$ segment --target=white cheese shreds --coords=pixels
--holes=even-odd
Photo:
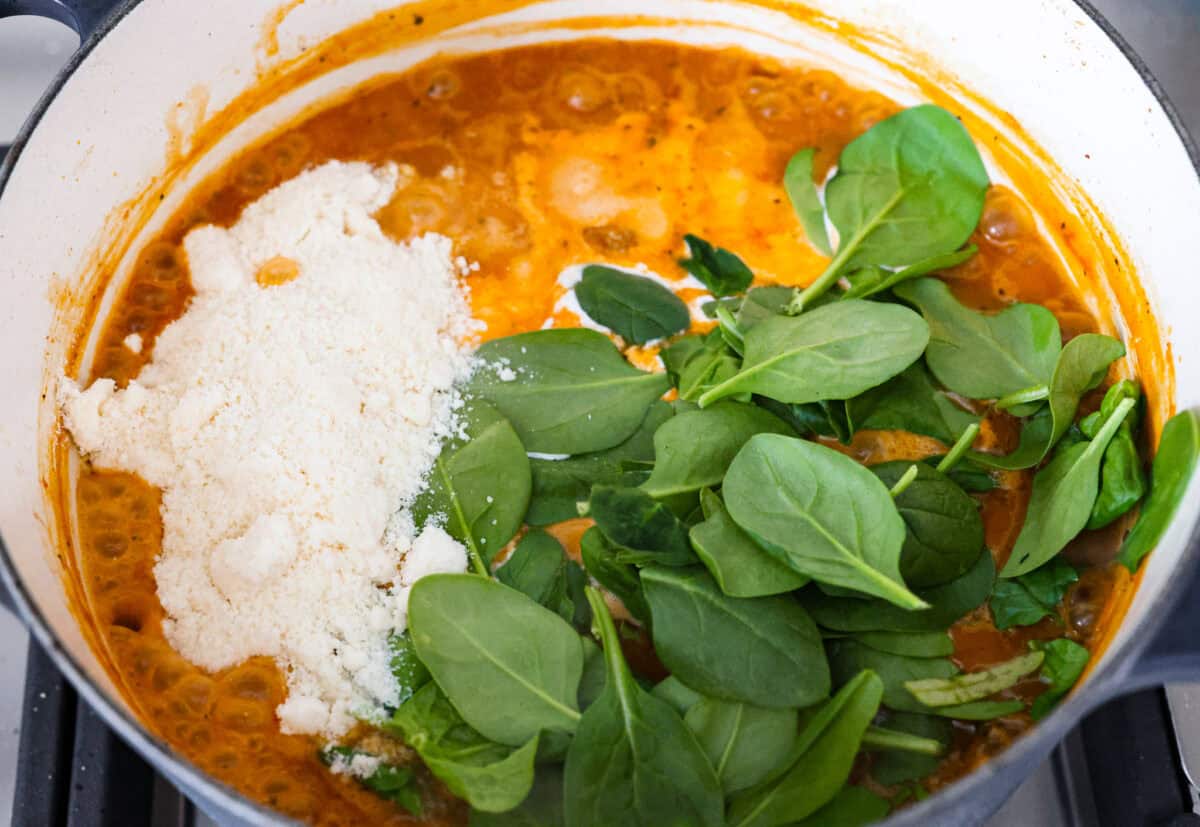
[[[143,347],[143,340],[139,333],[131,333],[122,340],[124,347],[136,354],[141,354]]]
[[[278,710],[283,731],[341,735],[360,716],[397,700],[387,646],[389,632],[404,628],[408,588],[423,573],[466,570],[466,550],[436,527],[416,538],[403,508],[417,494],[445,436],[454,428],[455,382],[469,374],[472,321],[448,238],[430,235],[402,245],[387,238],[371,216],[393,196],[400,174],[396,168],[334,162],[303,174],[249,205],[233,228],[201,227],[187,235],[185,248],[196,293],[185,313],[155,340],[153,359],[124,391],[101,379],[84,391],[66,379],[60,395],[66,426],[96,466],[135,472],[162,490],[163,548],[155,570],[167,638],[183,656],[206,669],[226,668],[257,654],[274,657],[286,673],[290,695]],[[255,280],[267,263],[291,280]]]

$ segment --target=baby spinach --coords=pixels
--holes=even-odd
[[[446,531],[468,547],[476,572],[487,574],[489,562],[515,534],[522,524],[529,502],[531,483],[529,464],[525,449],[510,423],[491,405],[476,400],[469,402],[461,416],[466,437],[456,437],[447,442],[435,462],[425,489],[414,502],[412,509],[416,525],[423,526],[435,517],[444,518]]]
[[[848,401],[838,400],[823,400],[816,402],[797,404],[787,404],[762,396],[753,396],[753,401],[759,406],[771,412],[789,425],[799,434],[804,436],[815,435],[836,438],[844,444],[849,444],[854,431],[847,414]]]
[[[927,678],[906,681],[904,685],[920,703],[933,707],[945,707],[975,702],[1013,686],[1027,675],[1037,670],[1041,665],[1045,656],[1041,651],[1035,650],[986,669],[955,675],[948,678]]]
[[[810,816],[796,823],[791,827],[866,827],[884,819],[889,812],[891,806],[888,800],[862,787],[847,785],[838,792],[833,799]]]
[[[680,374],[687,361],[703,349],[707,338],[706,334],[691,334],[679,338],[670,344],[660,349],[659,358],[670,379],[672,386],[678,387]]]
[[[793,758],[784,771],[733,797],[729,805],[728,820],[729,827],[768,827],[800,821],[818,811],[836,797],[848,778],[864,733],[878,711],[883,689],[880,679],[868,670],[850,680],[829,700],[807,715],[792,750]]]
[[[881,750],[875,753],[870,768],[872,778],[887,787],[926,777],[935,771],[941,762],[941,755],[926,755],[909,751]],[[946,718],[931,715],[899,712],[889,712],[884,723],[888,728],[935,741],[941,745],[943,753],[947,750],[953,738],[953,724]]]
[[[933,256],[905,267],[893,270],[887,270],[877,267],[867,267],[850,274],[847,278],[850,287],[841,294],[841,299],[867,298],[891,289],[900,283],[954,267],[967,261],[979,251],[976,245],[969,245],[964,249]]]
[[[710,390],[736,375],[741,365],[741,359],[726,344],[720,330],[716,329],[705,337],[700,349],[688,357],[680,370],[677,385],[679,398],[688,401],[696,401]]]
[[[533,784],[538,735],[534,735],[521,746],[514,748],[489,741],[463,721],[457,711],[435,683],[429,683],[384,724],[385,730],[399,734],[408,745],[417,752],[431,773],[441,780],[452,793],[468,802],[475,809],[486,812],[503,812],[515,808],[526,798]]]
[[[1047,715],[1059,701],[1071,690],[1086,668],[1090,655],[1086,648],[1066,638],[1062,638],[1049,641],[1031,641],[1029,645],[1035,652],[1044,653],[1041,676],[1049,685],[1034,702],[1030,709],[1030,714],[1034,720],[1039,720]]]
[[[680,414],[665,422],[654,435],[654,468],[648,480],[641,485],[641,490],[658,499],[719,485],[731,461],[750,437],[760,433],[793,434],[792,430],[781,420],[764,409],[728,400],[704,409]]]
[[[703,408],[720,399],[740,393],[758,393],[787,404],[850,398],[900,373],[920,357],[928,342],[929,329],[918,315],[902,306],[855,300],[824,305],[800,317],[777,316],[766,319],[746,332],[743,359],[740,371],[699,396],[698,401]]]
[[[702,283],[712,295],[718,298],[744,292],[749,288],[753,278],[753,273],[737,255],[723,248],[717,247],[690,233],[683,237],[689,253],[689,258],[678,260],[679,265]]]
[[[1000,630],[1036,624],[1044,618],[1056,616],[1056,608],[1061,602],[1069,586],[1078,580],[1078,574],[1066,561],[1056,557],[1034,570],[1020,577],[997,580],[989,603],[995,626]]]
[[[945,474],[926,464],[895,461],[873,466],[870,470],[891,489],[911,467],[917,469],[915,478],[901,493],[894,497],[895,504],[906,525],[906,534],[900,557],[900,572],[905,583],[915,588],[924,588],[948,582],[966,573],[984,551],[984,528],[978,504]]]
[[[724,594],[705,570],[652,567],[642,570],[641,579],[653,619],[655,651],[668,670],[691,688],[711,697],[769,707],[805,707],[826,696],[829,690],[829,676],[820,635],[815,624],[801,605],[788,597],[733,598]]]
[[[583,268],[582,277],[574,289],[580,307],[591,319],[608,328],[630,343],[641,344],[685,331],[691,323],[690,314],[686,304],[670,290],[649,278],[598,265],[590,265]]]
[[[652,694],[671,705],[681,716],[685,716],[687,711],[704,697],[700,694],[691,689],[684,684],[675,676],[668,676],[653,687]]]
[[[945,584],[918,591],[917,595],[930,605],[923,611],[909,611],[882,600],[847,599],[829,596],[811,587],[802,592],[802,601],[819,625],[830,630],[853,633],[872,631],[908,632],[945,631],[956,621],[983,603],[992,591],[996,576],[995,564],[990,553],[984,553],[964,576]]]
[[[1200,417],[1195,410],[1184,410],[1172,417],[1163,428],[1157,452],[1153,461],[1149,495],[1135,524],[1121,547],[1118,560],[1132,572],[1136,570],[1141,561],[1157,544],[1165,532],[1187,490],[1200,454]]]
[[[700,500],[705,520],[690,529],[689,536],[694,550],[725,594],[735,597],[759,597],[790,592],[806,584],[808,579],[765,551],[734,523],[718,496],[707,488],[700,492]]]
[[[948,657],[954,653],[953,641],[946,632],[894,632],[872,631],[855,633],[852,637],[858,642],[880,651],[913,657]]]
[[[357,778],[359,784],[375,793],[380,797],[401,807],[419,819],[423,814],[423,806],[420,790],[411,769],[380,761],[374,771],[365,777]],[[333,746],[321,750],[320,757],[323,763],[330,765],[339,760],[350,761],[357,755],[367,755],[353,748],[341,746]]]
[[[628,439],[643,421],[647,408],[667,390],[670,382],[665,374],[644,372],[630,365],[607,337],[595,331],[583,329],[552,329],[523,333],[487,342],[478,349],[477,356],[481,364],[469,384],[470,391],[495,405],[509,419],[527,450],[544,453],[577,454],[608,449]]]
[[[1090,529],[1098,529],[1110,524],[1133,508],[1146,492],[1145,475],[1134,437],[1138,409],[1137,405],[1122,424],[1107,447],[1102,461],[1099,493],[1086,527]],[[1109,403],[1113,389],[1120,389],[1132,386],[1132,398],[1141,397],[1136,384],[1127,381],[1116,384],[1105,397],[1105,405]],[[1104,420],[1112,412],[1102,407],[1099,412]],[[1119,392],[1116,399],[1125,398]]]
[[[826,210],[841,239],[835,256],[819,278],[797,296],[791,311],[798,313],[807,308],[844,274],[870,265],[899,268],[956,251],[965,243],[979,222],[989,181],[977,148],[960,122],[949,112],[931,104],[909,108],[880,122],[847,145],[840,155],[838,171],[825,188]]]
[[[938,710],[932,709],[919,701],[905,688],[905,682],[933,678],[950,678],[959,672],[956,666],[947,658],[919,658],[883,652],[865,645],[853,639],[842,639],[828,642],[829,659],[834,685],[841,686],[863,670],[870,670],[877,674],[883,685],[882,704],[890,709],[908,712],[938,714]]]
[[[517,808],[503,813],[488,813],[474,809],[470,814],[469,827],[565,827],[563,795],[563,774],[561,765],[543,765],[536,768],[533,786],[530,792]]]
[[[832,256],[833,252],[825,224],[825,211],[819,197],[816,184],[813,177],[813,161],[816,150],[811,147],[799,151],[791,158],[785,170],[783,181],[784,189],[809,241],[822,253],[827,256]]]
[[[644,596],[637,569],[633,565],[617,561],[617,548],[608,541],[598,527],[593,526],[583,534],[580,545],[582,562],[587,572],[593,579],[621,601],[631,616],[647,624],[651,615]]]
[[[763,781],[783,764],[797,738],[799,716],[796,709],[759,707],[744,703],[702,697],[685,711],[685,722],[694,733],[713,766],[727,796]]]
[[[639,489],[596,486],[592,491],[589,503],[589,514],[606,537],[614,544],[645,554],[629,555],[622,550],[617,552],[616,559],[620,562],[644,563],[653,562],[676,566],[692,564],[696,559],[690,545],[687,526],[674,515],[668,506]]]
[[[783,314],[794,292],[793,288],[776,285],[754,287],[749,290],[737,310],[736,319],[738,326],[744,333],[766,319]]]
[[[927,604],[906,588],[899,573],[899,558],[906,528],[886,487],[874,474],[848,457],[817,443],[771,434],[754,435],[733,460],[724,482],[725,506],[736,523],[769,552],[799,572],[820,581],[881,597],[907,609],[924,608]]]
[[[500,582],[525,594],[539,604],[555,612],[570,624],[574,622],[576,607],[569,592],[567,569],[569,563],[575,565],[566,557],[563,547],[554,537],[540,530],[534,530],[524,536],[504,564],[496,570],[495,575]]]
[[[496,581],[472,575],[437,574],[424,577],[413,586],[409,602],[410,631],[418,655],[464,720],[486,738],[512,746],[525,744],[544,730],[573,731],[578,723],[577,694],[584,660],[579,635],[560,617],[523,594]]]
[[[643,690],[635,681],[622,653],[618,635],[602,595],[590,587],[587,592],[600,634],[607,666],[607,679],[603,693],[585,712],[566,757],[564,794],[567,827],[607,827],[614,824],[639,825],[643,827],[678,824],[719,827],[723,824],[723,800],[717,775],[697,740],[676,711],[666,702]]]
[[[956,300],[945,283],[933,278],[923,278],[897,285],[895,295],[919,308],[930,328],[930,339],[926,360],[934,376],[947,388],[966,397],[977,399],[994,399],[1032,386],[1048,384],[1054,371],[1061,348],[1061,335],[1058,323],[1052,312],[1036,304],[1014,304],[991,316],[968,309]]]
[[[845,402],[847,418],[852,432],[860,430],[901,430],[932,437],[950,445],[966,427],[979,421],[979,417],[965,411],[952,400],[947,392],[936,388],[923,362],[918,361],[890,380]]]
[[[1135,402],[1127,398],[1120,403],[1092,441],[1071,445],[1058,452],[1054,459],[1035,475],[1025,520],[1010,557],[1000,574],[1002,578],[1016,577],[1034,570],[1054,556],[1083,529],[1090,515],[1097,495],[1100,463],[1109,441]]]
[[[675,414],[669,403],[660,400],[652,403],[640,425],[628,439],[613,448],[555,460],[540,458],[531,458],[532,490],[526,521],[529,525],[542,526],[578,517],[577,504],[588,499],[592,486],[600,484],[633,487],[647,479],[648,471],[630,470],[629,463],[654,462],[653,435],[661,425]]]
[[[388,644],[391,655],[389,665],[398,687],[398,705],[402,705],[431,679],[431,675],[417,655],[409,630],[389,635]]]

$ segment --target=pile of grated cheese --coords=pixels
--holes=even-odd
[[[98,467],[134,472],[162,490],[163,549],[154,569],[169,642],[189,661],[214,671],[259,655],[274,657],[286,675],[290,694],[277,710],[283,731],[338,737],[362,717],[398,700],[389,667],[388,633],[405,628],[408,589],[424,573],[466,570],[466,550],[437,527],[416,536],[403,508],[418,493],[444,438],[455,428],[455,383],[470,374],[470,339],[476,332],[448,239],[430,234],[404,245],[388,239],[371,216],[411,179],[411,170],[333,161],[285,183],[246,208],[233,228],[198,227],[183,242],[196,294],[183,315],[164,330],[139,378],[120,391],[106,378],[83,390],[66,378],[59,393],[65,422],[80,449]]]

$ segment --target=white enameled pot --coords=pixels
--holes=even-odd
[[[739,45],[785,59],[829,66],[854,82],[884,90],[906,104],[926,97],[934,86],[970,90],[981,124],[1045,151],[1065,203],[1075,203],[1097,233],[1112,229],[1125,256],[1123,272],[1136,272],[1166,344],[1156,350],[1174,364],[1174,400],[1163,400],[1162,410],[1200,405],[1200,288],[1190,243],[1200,226],[1200,189],[1194,148],[1143,65],[1086,3],[1073,0],[1026,0],[1000,5],[982,0],[811,0],[818,14],[799,13],[784,0],[736,3],[731,0],[558,0],[470,5],[432,0],[397,13],[428,18],[426,28],[395,48],[368,50],[357,60],[313,72],[276,100],[258,99],[220,140],[201,139],[203,125],[269,73],[302,63],[304,50],[395,5],[384,0],[311,0],[277,7],[277,0],[0,0],[0,16],[33,12],[58,17],[79,29],[84,44],[38,107],[0,171],[0,380],[5,404],[0,414],[0,577],[37,640],[108,723],[220,822],[235,824],[272,824],[278,817],[203,775],[143,729],[117,694],[69,610],[57,554],[69,553],[70,521],[59,521],[49,495],[50,443],[55,433],[54,384],[94,294],[109,296],[126,271],[124,252],[152,233],[193,184],[245,144],[322,98],[382,72],[397,71],[442,49],[472,50],[606,32],[604,17],[627,21],[609,32],[616,36]],[[977,824],[993,811],[1083,714],[1113,694],[1170,679],[1200,676],[1200,644],[1189,643],[1200,616],[1200,594],[1192,594],[1200,555],[1200,482],[1195,481],[1173,524],[1152,558],[1122,627],[1083,686],[1032,733],[968,778],[891,818],[892,825]],[[162,191],[161,210],[142,225],[130,220]],[[1100,308],[1120,332],[1128,305]],[[101,277],[100,261],[118,262],[112,283]],[[923,86],[912,79],[914,66],[937,83]],[[587,18],[584,28],[555,23]],[[439,13],[455,17],[452,25],[440,25]]]

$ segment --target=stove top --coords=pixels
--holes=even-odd
[[[0,824],[8,812],[13,827],[209,827],[212,823],[109,731],[73,691],[13,617],[0,608]],[[1149,690],[1111,702],[1084,720],[989,822],[987,827],[1150,827],[1200,825],[1200,683]],[[1091,0],[1146,60],[1196,135],[1200,132],[1200,0]],[[10,140],[50,80],[75,47],[77,38],[62,25],[34,18],[0,19],[0,146]]]

